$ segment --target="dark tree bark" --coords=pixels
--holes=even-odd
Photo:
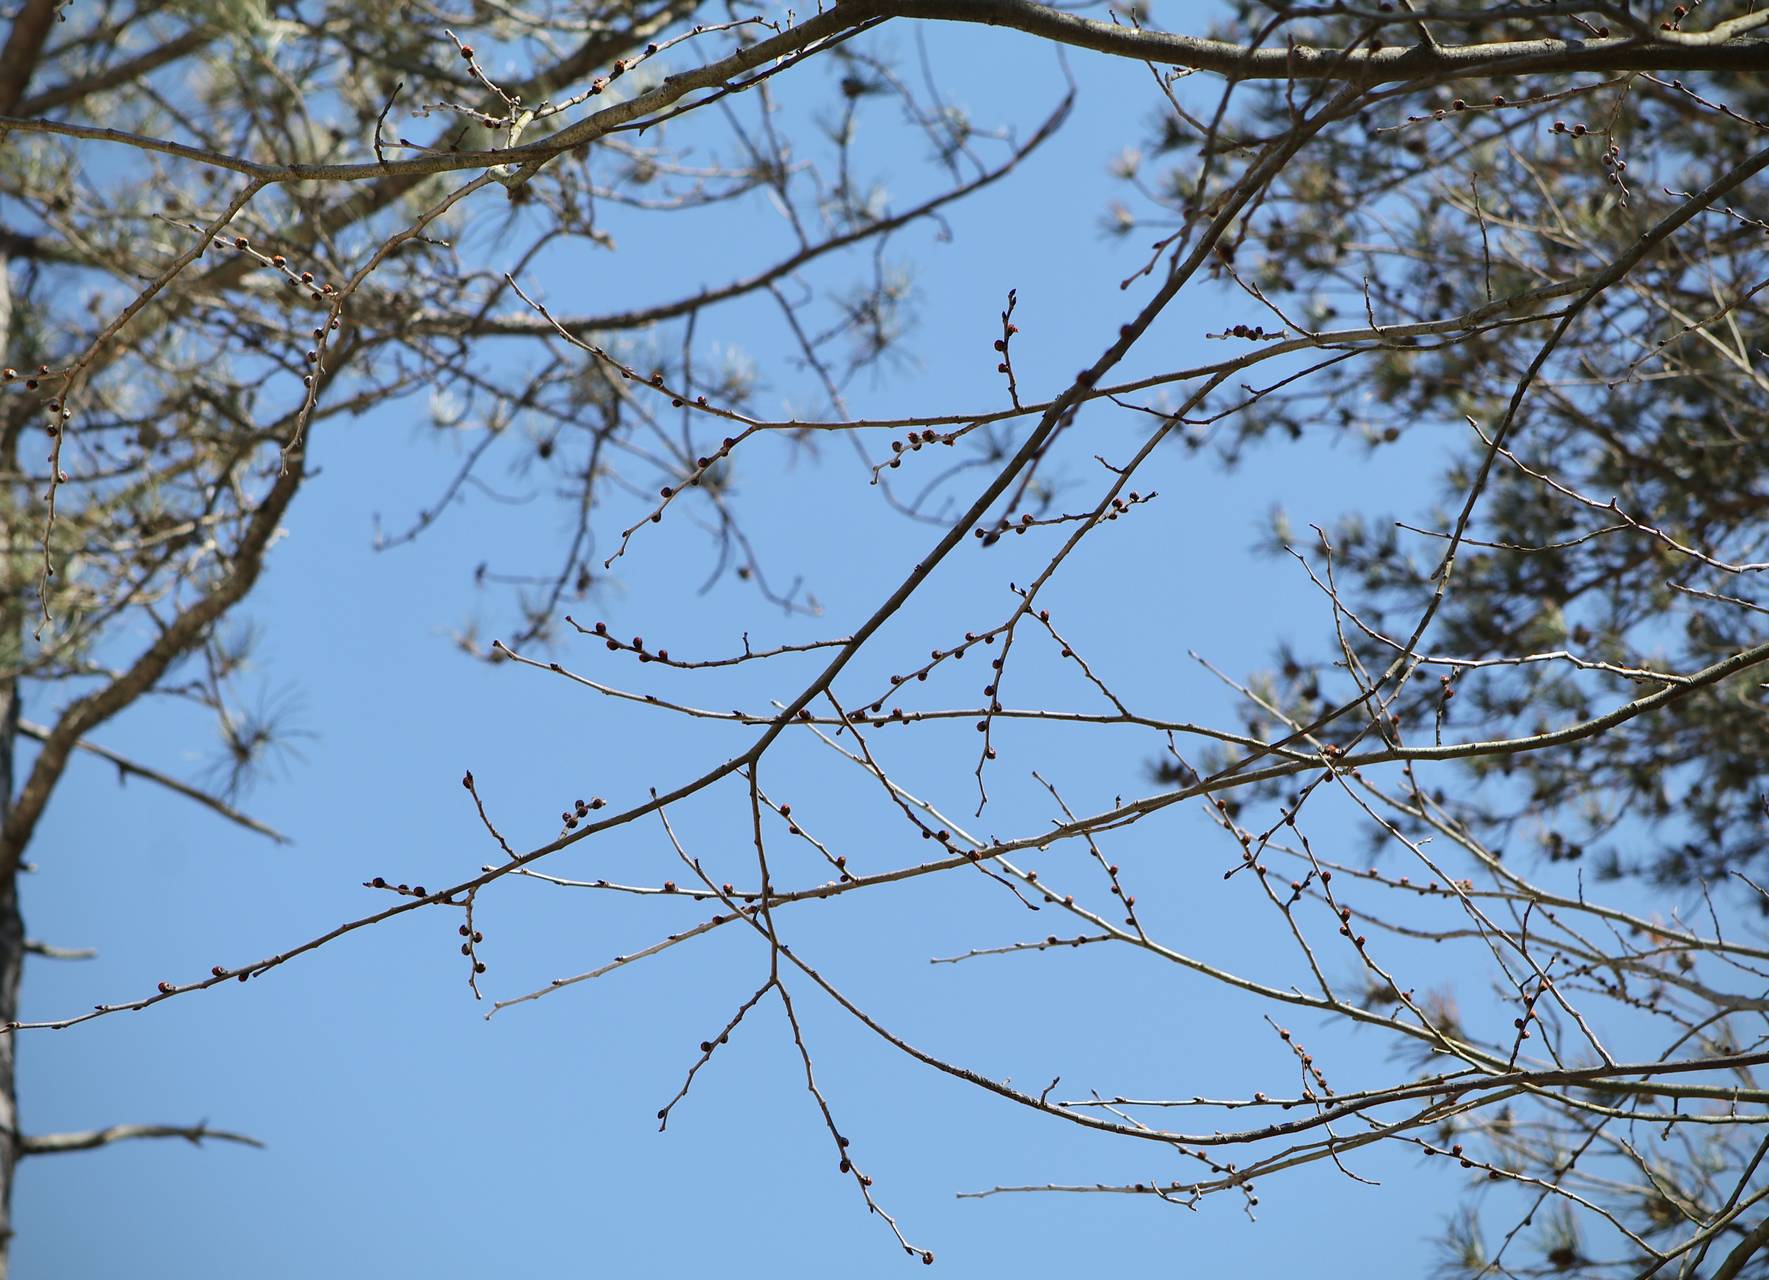
[[[21,652],[21,620],[12,581],[14,570],[10,518],[0,518],[0,658],[9,670],[0,669],[0,831],[10,815],[19,714],[15,657]],[[18,108],[56,19],[55,0],[27,0],[15,17],[0,53],[0,112],[10,114]],[[16,1087],[16,1036],[0,1036],[0,1280],[10,1273],[11,1197],[20,1144]],[[24,932],[17,885],[18,858],[9,851],[0,860],[0,1024],[16,1021],[24,954]],[[12,301],[10,276],[4,253],[0,251],[0,350],[8,349],[12,331]],[[6,431],[6,453],[13,453],[17,433]]]
[[[4,831],[14,791],[15,755],[20,730],[16,657],[22,646],[22,620],[19,603],[24,596],[16,584],[10,513],[0,512],[0,638],[0,730],[0,831]],[[9,1251],[13,1232],[10,1201],[21,1141],[16,1092],[16,1035],[0,1035],[0,1280],[9,1274]],[[17,883],[19,860],[8,851],[0,860],[0,1024],[17,1021],[25,939]],[[12,301],[8,268],[4,256],[0,256],[0,349],[5,349],[11,332]],[[16,433],[6,432],[4,453],[15,454]]]
[[[0,1036],[0,1280],[9,1275],[9,1247],[13,1232],[10,1201],[21,1142],[16,1089],[16,1053],[18,1036]],[[25,936],[19,902],[17,874],[0,877],[0,1022],[18,1019],[18,1000],[23,964]],[[17,739],[17,710],[16,683],[8,681],[0,690],[0,782],[8,796],[11,790],[13,750]]]

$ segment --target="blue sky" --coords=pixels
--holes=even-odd
[[[654,1119],[707,1038],[765,975],[766,952],[733,929],[487,1020],[467,989],[453,913],[424,912],[346,939],[270,975],[21,1043],[21,1117],[33,1133],[137,1121],[210,1123],[254,1134],[267,1150],[147,1142],[27,1162],[16,1194],[20,1276],[676,1275],[711,1266],[728,1275],[897,1275],[909,1264],[836,1168],[776,1003],[762,1007],[702,1074],[664,1135]],[[519,849],[545,843],[576,796],[632,803],[737,751],[750,737],[612,702],[543,673],[469,661],[450,634],[476,614],[494,636],[508,600],[473,594],[472,568],[551,565],[571,514],[545,496],[518,508],[470,497],[413,546],[374,552],[374,515],[395,529],[440,491],[453,463],[415,403],[316,434],[310,482],[246,612],[264,631],[260,679],[295,698],[307,737],[246,805],[296,840],[280,849],[90,759],[76,762],[34,845],[25,902],[31,936],[102,952],[92,962],[30,965],[25,1016],[56,1016],[275,952],[383,903],[361,881],[457,882],[496,857],[458,781],[471,768],[494,819]],[[1461,1184],[1403,1154],[1366,1159],[1370,1188],[1318,1167],[1262,1188],[1257,1223],[1225,1196],[1192,1211],[1108,1195],[955,1197],[998,1184],[1184,1177],[1169,1160],[1026,1113],[906,1061],[801,983],[795,990],[821,1083],[884,1207],[954,1275],[1265,1273],[1382,1253],[1384,1273],[1417,1274]],[[1094,949],[929,965],[928,958],[1044,934],[1046,926],[982,877],[939,876],[780,919],[792,943],[895,1029],[930,1051],[1030,1087],[1062,1075],[1061,1093],[1242,1094],[1295,1088],[1295,1067],[1252,1003],[1144,958]],[[1234,697],[1184,654],[1193,648],[1236,675],[1263,665],[1281,637],[1319,638],[1326,617],[1294,564],[1250,551],[1280,504],[1301,528],[1352,509],[1424,511],[1436,435],[1424,431],[1377,455],[1329,436],[1257,451],[1236,473],[1170,448],[1138,483],[1162,497],[1093,537],[1050,589],[1052,620],[1124,692],[1176,716],[1233,725]],[[1027,397],[1054,394],[1109,341],[1147,292],[1118,290],[1143,245],[1101,236],[1111,157],[1139,141],[1157,98],[1141,66],[1071,53],[1081,99],[1064,133],[1009,180],[949,213],[950,243],[922,223],[893,243],[917,284],[908,364],[860,380],[850,402],[866,415],[1003,400],[990,343],[1008,288],[1020,290],[1016,366]],[[645,530],[600,598],[571,607],[685,656],[840,634],[860,621],[939,535],[889,512],[839,440],[816,459],[763,439],[739,459],[737,501],[767,563],[783,576],[801,573],[827,609],[822,619],[786,618],[734,579],[696,595],[711,552],[681,519]],[[1197,812],[1166,813],[1111,843],[1147,919],[1186,948],[1283,982],[1294,977],[1248,884],[1221,879],[1236,852]],[[688,904],[510,880],[480,900],[488,993],[507,998],[632,950],[705,915]],[[561,310],[600,311],[727,278],[786,237],[762,201],[700,217],[701,235],[665,219],[618,226],[622,254],[545,264],[537,286]],[[1146,790],[1156,739],[1014,728],[1003,738],[980,831],[1023,831],[1055,810],[1028,770],[1042,769],[1079,813]],[[853,697],[959,630],[997,622],[1054,543],[1029,537],[957,553],[838,686]],[[762,784],[862,868],[919,857],[889,824],[864,776],[811,743],[770,753]],[[1049,51],[1011,34],[934,27],[926,37],[946,92],[984,125],[1035,120],[1062,92]],[[719,685],[566,642],[556,656],[575,671],[715,705],[793,694],[821,663],[742,671]],[[963,725],[874,739],[904,782],[968,816],[976,735]],[[642,822],[570,848],[543,868],[567,878],[679,879],[660,829]],[[105,745],[196,776],[211,750],[206,729],[185,713],[150,703],[104,728]],[[764,404],[807,398],[770,307],[743,305],[702,321],[702,342],[742,348],[769,379]],[[1207,350],[1199,334],[1260,315],[1206,291],[1182,298],[1125,369],[1165,369]],[[900,207],[933,188],[923,139],[882,108],[869,115],[861,150]],[[737,879],[746,869],[741,797],[730,783],[673,816],[687,846]],[[1093,452],[1126,457],[1142,421],[1099,413],[1062,465],[1078,496],[1097,489]],[[1013,702],[1093,706],[1073,673],[1028,645]],[[1370,1036],[1333,1042],[1336,1085],[1383,1067],[1385,1045]],[[1048,856],[1055,871],[1099,893],[1073,849]],[[981,670],[929,691],[929,702],[965,702]],[[1315,838],[1349,840],[1353,824],[1323,806]],[[911,55],[910,36],[893,28],[874,41]],[[495,220],[495,194],[469,212]]]

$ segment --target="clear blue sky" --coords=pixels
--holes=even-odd
[[[653,1118],[709,1036],[764,975],[765,953],[734,930],[487,1020],[467,990],[453,913],[434,911],[356,935],[263,978],[21,1043],[21,1117],[28,1132],[199,1119],[261,1137],[268,1150],[146,1142],[26,1163],[17,1194],[19,1276],[231,1277],[545,1275],[896,1275],[909,1265],[836,1169],[775,1004],[766,1005],[702,1075],[664,1135]],[[507,601],[472,593],[476,563],[512,571],[552,564],[570,515],[545,497],[515,508],[471,497],[414,546],[376,554],[373,514],[395,528],[442,489],[453,455],[430,438],[420,404],[325,428],[313,444],[318,467],[246,612],[265,632],[260,678],[299,695],[302,753],[251,793],[247,808],[296,839],[279,849],[90,759],[76,762],[34,846],[25,904],[31,936],[102,951],[89,963],[31,962],[25,1016],[59,1015],[272,953],[379,905],[361,881],[455,882],[496,856],[458,782],[465,768],[518,848],[548,840],[569,800],[598,793],[621,805],[691,775],[748,740],[605,700],[542,673],[468,661],[449,634],[476,613],[498,635]],[[954,1196],[998,1184],[1185,1177],[1169,1159],[1023,1112],[907,1062],[799,983],[798,995],[822,1084],[882,1202],[949,1275],[1317,1273],[1350,1265],[1413,1276],[1460,1184],[1401,1155],[1365,1160],[1371,1188],[1319,1167],[1263,1187],[1258,1223],[1226,1196],[1189,1211],[1121,1196]],[[1060,1073],[1059,1093],[1240,1093],[1294,1089],[1294,1066],[1250,1003],[1137,956],[1083,951],[927,965],[928,957],[1042,935],[1047,927],[982,878],[946,876],[781,917],[790,940],[896,1029],[935,1053],[1036,1088]],[[1162,498],[1097,535],[1051,590],[1053,618],[1103,672],[1163,712],[1232,725],[1234,703],[1185,650],[1240,674],[1264,664],[1281,636],[1320,637],[1324,616],[1293,564],[1251,553],[1276,503],[1302,527],[1352,508],[1422,510],[1429,439],[1372,457],[1324,437],[1260,451],[1235,475],[1170,449],[1139,483]],[[918,285],[907,363],[859,384],[851,403],[864,414],[1001,401],[990,343],[1007,289],[1021,291],[1017,362],[1026,395],[1051,395],[1102,348],[1145,293],[1117,290],[1143,243],[1100,235],[1111,157],[1141,140],[1157,99],[1143,67],[1071,53],[1082,97],[1068,129],[1012,179],[949,213],[950,244],[924,223],[894,242]],[[687,655],[836,634],[859,622],[938,535],[888,512],[839,440],[818,461],[771,440],[747,450],[738,473],[740,510],[776,574],[802,573],[828,610],[822,620],[785,619],[736,580],[695,595],[710,552],[680,519],[646,531],[604,596],[575,608]],[[1290,964],[1246,883],[1221,879],[1235,852],[1197,813],[1169,813],[1109,842],[1150,921],[1186,948],[1288,982]],[[682,902],[561,890],[505,879],[481,901],[487,992],[508,997],[631,950],[705,914]],[[602,311],[727,278],[788,237],[759,200],[685,238],[676,222],[616,224],[623,250],[543,273],[544,294],[564,310]],[[1044,768],[1079,812],[1146,790],[1156,739],[1011,731],[980,830],[1023,831],[1053,811],[1026,773]],[[843,685],[852,695],[956,630],[996,622],[1051,538],[961,551]],[[927,35],[946,93],[983,125],[1031,122],[1061,94],[1051,54],[1017,35],[934,27]],[[763,783],[864,868],[916,858],[855,772],[792,744],[770,757]],[[968,814],[975,733],[878,734],[904,779]],[[107,745],[195,776],[212,746],[204,725],[174,708],[148,703],[96,735]],[[563,876],[679,877],[659,829],[642,823],[573,847],[545,868]],[[808,397],[768,307],[736,307],[702,321],[701,340],[745,349],[769,378],[768,404]],[[900,208],[934,188],[921,136],[875,108],[862,148]],[[1264,318],[1206,293],[1182,300],[1130,366],[1161,369],[1199,351],[1201,331]],[[688,845],[739,879],[747,863],[736,789],[680,813]],[[564,664],[632,687],[700,694],[713,687],[567,643]],[[1063,474],[1092,494],[1091,452],[1127,455],[1139,423],[1097,414]],[[1012,702],[1093,705],[1075,679],[1029,653]],[[719,685],[750,704],[801,688],[807,664]],[[1334,1043],[1336,1086],[1382,1065],[1384,1045],[1371,1037]],[[1073,849],[1049,864],[1099,893]],[[977,670],[927,700],[974,699]],[[909,33],[895,27],[874,40],[912,55]]]

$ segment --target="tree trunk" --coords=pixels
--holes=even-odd
[[[0,1035],[0,1280],[9,1276],[10,1245],[13,1233],[11,1203],[13,1183],[21,1142],[18,1124],[15,1065],[19,1037],[15,1034]],[[0,877],[0,1024],[17,1020],[25,937],[19,902],[17,873]],[[13,753],[17,738],[18,706],[16,682],[7,679],[0,687],[0,794],[9,799],[12,791]]]
[[[22,669],[24,596],[15,561],[15,538],[18,533],[18,505],[13,494],[0,491],[0,832],[12,813],[19,714],[18,672]],[[27,0],[17,8],[0,53],[0,114],[12,114],[20,102],[40,60],[59,8],[55,0]],[[10,1247],[13,1235],[11,1197],[22,1137],[19,1131],[16,1089],[16,1034],[0,1034],[0,1280],[10,1275]],[[24,952],[24,932],[18,890],[20,856],[2,856],[0,876],[0,1024],[17,1021]],[[0,363],[11,353],[13,338],[11,281],[5,253],[0,250]],[[0,465],[16,475],[17,432],[0,416],[4,445],[0,450]],[[0,855],[22,855],[22,851],[0,849]]]
[[[20,710],[17,674],[23,639],[22,593],[14,557],[15,505],[10,495],[0,491],[0,832],[10,812],[14,793],[15,755]],[[22,1139],[18,1125],[15,1066],[18,1035],[0,1033],[0,1280],[5,1280],[10,1271],[10,1246],[13,1234],[11,1200],[15,1172]],[[17,1021],[25,936],[19,902],[18,871],[0,872],[0,1025]],[[12,336],[12,298],[7,260],[0,253],[0,355],[8,351]],[[18,858],[3,858],[0,866],[19,867]],[[7,440],[16,440],[15,433],[4,431]],[[17,449],[9,447],[2,452],[15,456]]]

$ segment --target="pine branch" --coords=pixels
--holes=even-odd
[[[239,811],[220,798],[85,739],[77,739],[73,745],[114,765],[118,770],[120,778],[131,776],[141,777],[195,801],[235,823],[284,845],[293,843],[290,838],[271,827]],[[48,741],[51,731],[48,727],[28,721],[21,721],[18,728],[22,734],[40,742]]]

